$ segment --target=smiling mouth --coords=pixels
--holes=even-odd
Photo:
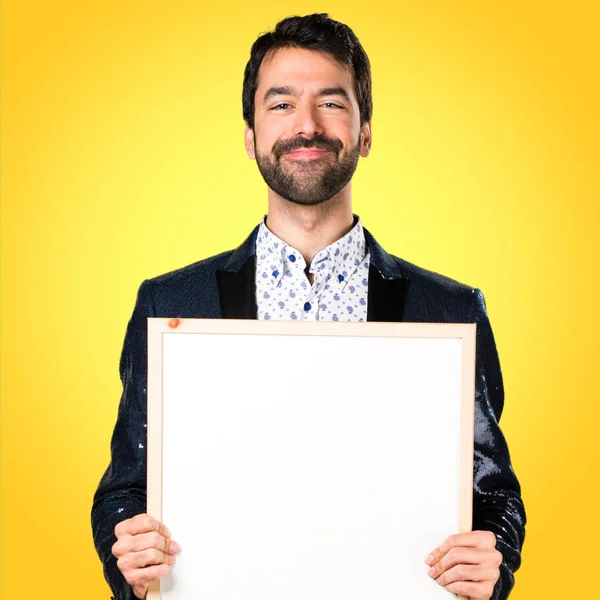
[[[297,149],[285,154],[284,157],[296,160],[306,160],[320,158],[331,152],[332,151],[314,148],[300,148],[302,149]]]

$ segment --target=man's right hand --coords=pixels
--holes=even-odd
[[[117,559],[117,565],[127,582],[132,588],[135,595],[140,599],[145,599],[149,583],[166,575],[171,567],[175,562],[175,555],[181,551],[179,545],[171,539],[171,534],[166,526],[149,515],[144,513],[118,523],[115,528],[115,534],[118,540],[112,547],[112,553]]]

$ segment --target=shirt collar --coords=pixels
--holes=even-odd
[[[310,272],[315,275],[315,280],[328,281],[339,290],[343,290],[354,273],[365,257],[367,252],[364,230],[359,217],[355,216],[355,226],[344,236],[325,248],[321,249],[314,257],[310,266]],[[266,215],[260,223],[256,240],[257,272],[266,272],[273,286],[277,287],[283,277],[300,276],[306,267],[306,263],[301,253],[296,249],[279,238],[266,227]]]

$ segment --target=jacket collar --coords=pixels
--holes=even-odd
[[[383,249],[369,231],[365,229],[365,235],[371,258],[371,263],[369,273],[369,281],[367,307],[367,321],[390,322],[401,321],[404,309],[404,304],[410,281],[402,275],[398,260]]]
[[[364,229],[365,237],[370,255],[369,284],[367,310],[367,321],[401,321],[404,303],[410,280],[402,275],[398,260],[383,249],[368,230]],[[256,242],[259,226],[257,226],[240,246],[232,253],[223,270],[216,271],[222,318],[256,319],[255,279],[256,261]]]
[[[236,249],[232,253],[223,270],[227,272],[238,272],[244,265],[248,259],[255,255],[256,251],[256,240],[260,226],[257,225],[243,243]]]
[[[370,232],[365,227],[364,231],[368,250],[371,256],[371,266],[375,267],[375,268],[383,279],[397,279],[402,277],[400,266],[396,258],[385,251],[382,246],[378,243]]]

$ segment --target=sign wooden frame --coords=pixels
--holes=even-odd
[[[471,531],[472,524],[473,446],[474,427],[475,337],[476,326],[472,324],[386,323],[343,323],[271,322],[251,320],[167,319],[153,318],[148,320],[148,457],[147,511],[155,518],[162,520],[163,510],[163,405],[163,343],[166,335],[207,334],[257,336],[269,335],[298,336],[337,336],[381,338],[395,337],[429,339],[460,339],[462,348],[461,373],[461,390],[459,492],[459,532]],[[152,582],[146,600],[161,600],[160,582]]]

